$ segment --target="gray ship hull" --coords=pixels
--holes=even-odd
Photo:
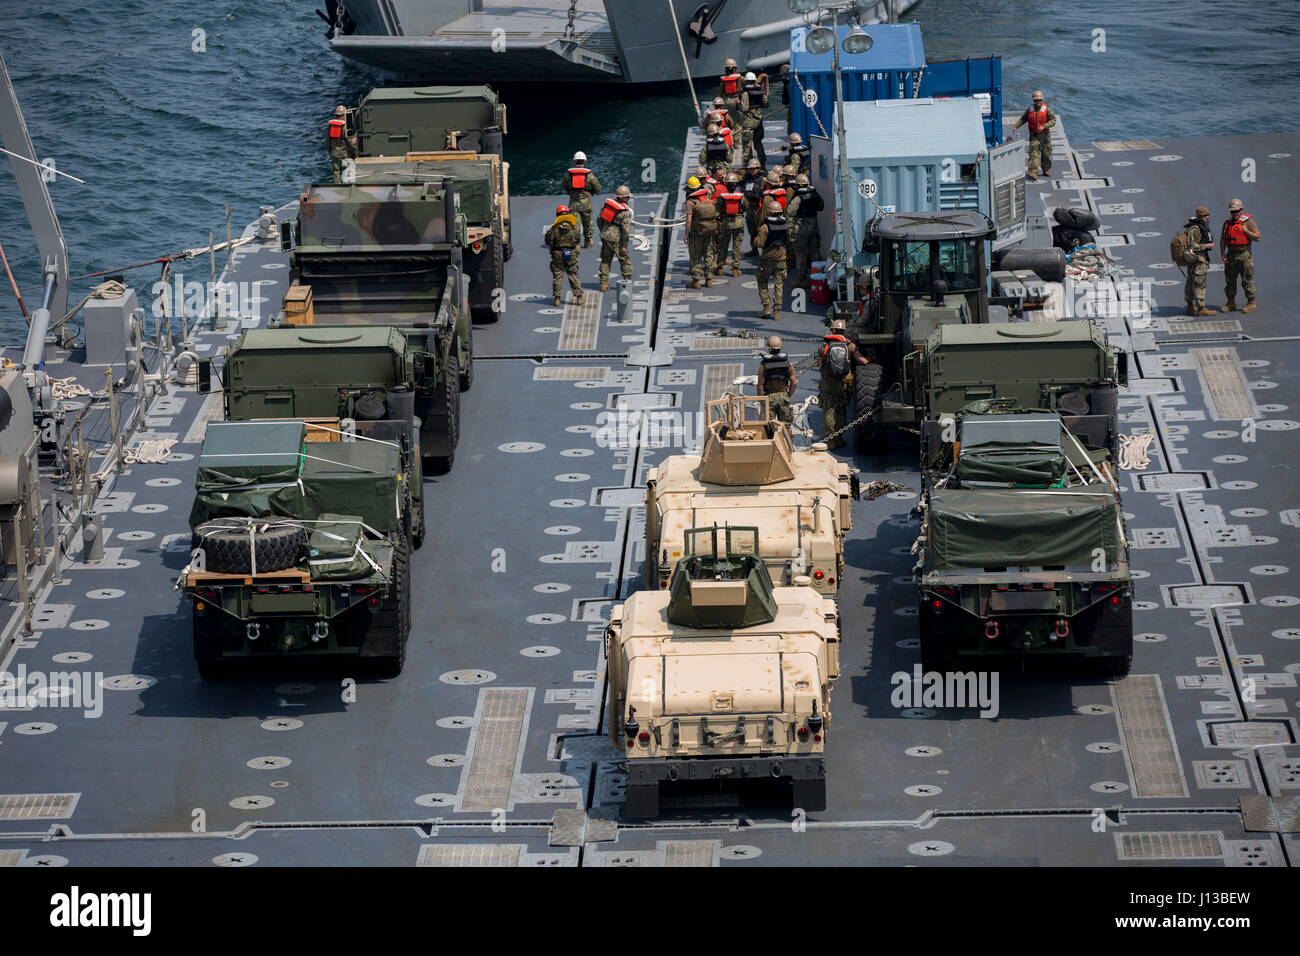
[[[789,59],[789,29],[804,22],[791,14],[784,0],[751,0],[722,7],[709,26],[716,40],[700,43],[689,29],[700,5],[692,0],[676,2],[676,25],[666,4],[618,0],[577,0],[572,31],[567,30],[569,5],[561,0],[538,0],[515,4],[436,2],[429,0],[350,0],[345,7],[358,26],[352,34],[335,36],[330,44],[339,55],[410,78],[433,82],[615,82],[646,85],[682,79],[682,54],[676,38],[680,34],[692,77],[703,80],[721,75],[726,58],[736,58],[745,69],[774,70]],[[895,18],[915,3],[897,0],[888,6]],[[887,16],[887,4],[881,0],[870,19],[873,23]]]

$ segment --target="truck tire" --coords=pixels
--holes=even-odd
[[[867,365],[857,367],[854,372],[854,387],[853,420],[871,410],[878,414],[880,387],[883,375],[883,367],[875,362]],[[886,450],[887,440],[886,431],[874,414],[871,419],[854,426],[854,451],[863,454],[875,454]]]
[[[471,388],[474,374],[473,331],[473,322],[468,325],[466,336],[466,359],[459,375],[459,388],[462,392],[467,391]]]
[[[1099,217],[1094,213],[1086,209],[1074,207],[1059,207],[1054,210],[1053,217],[1058,224],[1077,230],[1088,231],[1095,230],[1100,224]]]
[[[1096,672],[1101,676],[1117,677],[1126,675],[1130,672],[1132,663],[1132,654],[1126,655],[1109,656],[1100,658],[1096,661]]]
[[[651,818],[659,816],[659,785],[656,781],[648,784],[627,785],[625,789],[625,816],[629,818]]]
[[[792,781],[792,805],[794,809],[801,809],[807,811],[824,811],[826,807],[826,782],[824,777],[815,779],[796,779]]]
[[[508,239],[504,242],[503,253],[503,263],[509,262],[513,254],[513,244],[512,239]],[[511,224],[511,219],[504,219],[504,234],[508,237],[512,237]]]
[[[457,351],[454,347],[449,352],[446,366],[444,370],[443,386],[444,390],[443,401],[447,410],[447,421],[446,425],[448,453],[444,456],[432,456],[429,460],[431,470],[444,474],[450,472],[454,464],[456,447],[459,435],[459,367]]]
[[[426,522],[425,508],[422,501],[420,511],[420,518],[418,526],[415,530],[412,539],[412,544],[414,549],[418,549],[422,547],[425,539],[427,527]]]
[[[192,625],[194,657],[201,677],[209,679],[227,676],[232,672],[232,661],[221,658],[221,637],[200,615],[196,608],[192,608]]]
[[[410,628],[410,574],[406,540],[399,540],[394,551],[394,578],[396,583],[384,605],[373,615],[365,639],[365,650],[376,653],[365,653],[373,673],[380,676],[397,676],[404,667]]]
[[[503,241],[494,235],[488,240],[489,248],[479,255],[479,261],[473,274],[470,295],[471,320],[483,324],[496,322],[500,316],[493,308],[494,290],[504,287],[504,256]]]
[[[256,559],[256,571],[261,572],[278,571],[293,567],[305,553],[308,537],[307,529],[296,521],[281,518],[261,519],[243,517],[216,518],[197,526],[194,533],[205,553],[205,566],[208,571],[233,574],[249,574],[253,569],[253,555]],[[255,551],[250,552],[250,542]]]

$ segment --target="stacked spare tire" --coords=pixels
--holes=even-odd
[[[309,536],[306,527],[298,521],[285,518],[257,518],[234,516],[213,519],[202,523],[195,528],[193,546],[203,550],[206,571],[228,574],[257,574],[283,570],[293,567],[303,558]]]

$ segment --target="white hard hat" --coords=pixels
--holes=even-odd
[[[585,153],[581,151],[577,151],[573,156],[572,161],[578,161],[585,162],[587,158]]]
[[[756,75],[752,72],[747,72],[744,76],[744,80],[752,82],[757,80]]]

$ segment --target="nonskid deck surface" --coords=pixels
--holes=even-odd
[[[1075,166],[1061,137],[1055,180],[1030,186],[1030,212],[1073,203],[1099,211],[1119,265],[1154,281],[1155,315],[1106,319],[1109,329],[1141,355],[1122,409],[1125,431],[1157,430],[1148,469],[1123,476],[1136,582],[1134,672],[1120,681],[1003,673],[996,720],[963,710],[894,707],[892,675],[918,663],[912,559],[914,490],[855,504],[840,603],[844,643],[827,749],[828,811],[800,816],[776,796],[682,794],[652,823],[621,821],[621,756],[603,735],[601,634],[610,603],[637,588],[644,559],[639,487],[647,467],[699,439],[695,413],[753,367],[760,335],[781,331],[792,355],[805,355],[823,330],[820,313],[783,311],[780,324],[758,320],[753,260],[709,289],[687,290],[680,227],[664,247],[668,275],[651,340],[656,250],[636,253],[637,293],[625,325],[612,325],[613,293],[596,302],[596,246],[581,253],[587,306],[552,310],[541,234],[555,199],[515,199],[516,254],[509,267],[509,309],[499,323],[476,328],[477,379],[463,399],[462,439],[452,474],[427,480],[430,538],[413,560],[414,622],[407,668],[399,679],[357,681],[354,701],[345,701],[344,670],[201,682],[190,657],[187,610],[168,587],[185,555],[159,546],[186,527],[194,460],[135,467],[113,489],[132,495],[107,542],[139,566],[114,570],[73,568],[44,600],[59,613],[8,665],[50,670],[69,652],[95,655],[61,667],[143,677],[110,682],[99,719],[55,707],[0,714],[0,764],[7,793],[71,796],[27,801],[0,821],[0,860],[91,865],[202,864],[748,865],[793,863],[1281,865],[1300,853],[1285,803],[1300,787],[1295,721],[1300,595],[1292,577],[1299,506],[1288,492],[1296,350],[1281,305],[1300,292],[1282,257],[1300,236],[1268,213],[1296,196],[1297,135],[1166,141],[1145,149],[1080,148]],[[1183,322],[1181,277],[1166,267],[1168,238],[1199,202],[1219,212],[1235,194],[1260,216],[1266,240],[1256,248],[1260,311]],[[915,449],[899,435],[887,457],[855,459],[864,481],[884,477],[916,489]],[[679,425],[612,448],[618,408],[656,408],[656,423]],[[171,428],[187,433],[201,399],[188,395]],[[1243,155],[1257,159],[1258,184],[1239,184]],[[236,272],[278,259],[269,249],[242,258]],[[1221,272],[1211,273],[1210,302],[1222,304]],[[639,197],[636,217],[647,222],[656,200]],[[1242,408],[1258,419],[1244,442]],[[208,834],[190,832],[201,807]],[[815,394],[810,372],[795,399]]]

